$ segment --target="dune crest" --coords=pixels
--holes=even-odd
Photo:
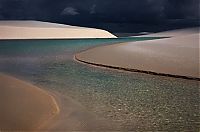
[[[115,38],[117,37],[107,31],[99,29],[74,26],[46,22],[34,21],[0,21],[0,39],[69,39],[88,38]]]

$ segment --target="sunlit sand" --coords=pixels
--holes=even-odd
[[[104,30],[91,28],[86,28],[82,27],[72,26],[60,24],[50,23],[46,22],[34,21],[0,21],[0,39],[64,39],[69,38],[67,39],[82,38],[115,38],[117,37],[108,32]]]
[[[163,39],[135,42],[117,44],[103,47],[99,47],[82,52],[76,55],[77,59],[84,62],[89,63],[100,65],[116,67],[121,67],[127,69],[131,69],[138,70],[144,72],[144,71],[160,74],[164,74],[169,75],[186,77],[193,78],[199,78],[199,37],[198,28],[196,29],[191,29],[170,31],[162,33],[148,35],[146,36],[163,37],[171,37]]]

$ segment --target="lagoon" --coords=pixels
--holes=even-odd
[[[90,39],[68,40],[0,40],[0,72],[20,78],[44,89],[60,93],[64,96],[68,96],[78,102],[90,112],[95,114],[96,116],[111,120],[117,123],[116,130],[140,130],[145,131],[149,130],[188,131],[195,131],[199,129],[199,82],[194,80],[190,80],[152,75],[140,73],[133,73],[88,66],[75,61],[73,58],[74,54],[83,50],[93,47],[123,42],[147,40],[156,38],[141,38],[134,37],[130,38],[106,39]]]

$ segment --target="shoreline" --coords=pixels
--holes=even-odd
[[[117,125],[113,121],[103,118],[104,117],[99,117],[92,112],[88,110],[78,102],[69,96],[67,96],[59,92],[55,91],[52,90],[53,94],[54,94],[59,105],[61,111],[59,115],[48,123],[47,127],[43,130],[50,131],[105,131],[120,130],[120,128],[112,127]]]
[[[199,70],[199,54],[198,37],[199,33],[192,33],[185,30],[189,33],[187,35],[179,36],[180,34],[176,36],[169,38],[158,39],[152,40],[131,42],[119,43],[110,45],[94,47],[79,52],[74,55],[74,60],[90,65],[120,70],[123,71],[137,72],[141,73],[157,75],[164,76],[179,78],[194,80],[200,81]],[[175,34],[177,32],[171,32]]]
[[[110,124],[115,124],[115,122],[109,121],[106,119],[101,117],[97,117],[95,114],[88,110],[78,102],[70,97],[63,94],[57,91],[52,90],[47,88],[37,87],[28,82],[20,80],[8,74],[0,73],[0,105],[3,106],[4,110],[0,110],[0,131],[42,131],[58,131],[56,130],[63,131],[87,131],[92,130],[96,131],[103,130],[112,130],[115,128]],[[48,97],[48,101],[44,99],[44,96]],[[36,110],[41,108],[42,106],[42,111]],[[1,94],[8,95],[5,97],[1,95]],[[5,92],[5,88],[10,89]],[[8,83],[4,84],[7,80]],[[9,107],[14,107],[12,109]],[[13,123],[15,124],[13,127]],[[4,101],[9,100],[11,101]]]
[[[185,76],[176,75],[161,73],[154,72],[150,71],[146,71],[137,69],[133,69],[120,67],[107,65],[95,63],[87,61],[80,59],[77,57],[78,53],[74,55],[74,61],[75,61],[79,63],[85,64],[90,66],[94,66],[97,67],[110,69],[122,71],[134,72],[147,74],[152,75],[157,75],[159,76],[170,77],[184,79],[193,80],[200,81],[200,78],[197,78]]]
[[[60,112],[59,106],[58,105],[54,97],[47,91],[47,92],[42,89],[31,84],[6,74],[0,73],[0,91],[1,89],[0,98],[1,98],[0,105],[4,108],[0,110],[1,115],[0,122],[0,130],[6,131],[19,130],[25,131],[36,130],[40,130],[47,125],[49,121],[56,117]]]

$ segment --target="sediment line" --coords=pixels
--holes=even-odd
[[[101,64],[90,62],[83,60],[79,59],[77,56],[77,54],[75,54],[74,57],[74,59],[78,61],[79,62],[80,62],[91,65],[96,66],[107,68],[118,70],[124,71],[135,72],[148,74],[155,75],[163,76],[167,77],[171,77],[184,79],[193,80],[200,81],[200,78],[192,77],[188,76],[176,75],[164,73],[159,73],[151,71],[148,71],[136,69],[126,68],[114,66],[104,65],[106,64]]]

